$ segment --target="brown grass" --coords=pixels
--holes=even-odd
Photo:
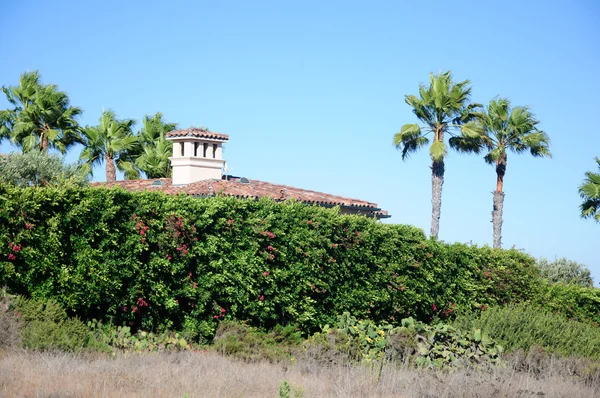
[[[390,363],[384,367],[379,383],[367,367],[327,366],[306,359],[293,364],[245,363],[211,352],[189,352],[135,355],[121,355],[113,358],[99,355],[76,355],[64,353],[13,352],[0,353],[0,397],[185,397],[250,397],[278,397],[279,383],[285,378],[293,388],[302,388],[305,397],[525,397],[600,397],[600,387],[596,380],[586,383],[576,381],[571,377],[548,373],[536,376],[533,372],[518,372],[510,368],[496,370],[491,373],[468,371],[459,371],[452,373],[440,373],[393,367]]]

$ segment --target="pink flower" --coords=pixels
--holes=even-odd
[[[12,261],[16,259],[16,256],[15,256],[11,253],[8,254],[8,258],[11,262]]]
[[[133,313],[137,312],[137,307],[134,306],[132,310],[132,314]]]
[[[433,311],[437,311],[437,308],[435,304],[432,304],[432,307]]]
[[[269,272],[268,271],[264,271],[263,274],[265,277],[269,275]]]
[[[275,237],[275,234],[269,231],[270,232],[267,232],[268,237],[272,239],[273,238]]]
[[[227,313],[226,312],[225,308],[221,308],[221,313],[223,314]]]
[[[26,222],[25,227],[27,230],[31,230],[33,227],[33,225],[29,223],[27,223]]]
[[[275,249],[273,247],[269,245],[267,248],[267,250],[272,251]]]
[[[261,295],[259,298],[260,301],[264,301],[265,298],[264,295]]]
[[[128,308],[127,306],[124,306],[123,309],[124,312],[127,312]]]
[[[219,315],[214,315],[213,318],[215,319],[219,319]]]
[[[172,258],[173,257],[169,254],[168,256],[167,254],[167,260],[169,260],[169,262]]]
[[[193,286],[194,289],[197,289],[197,283],[194,283]]]

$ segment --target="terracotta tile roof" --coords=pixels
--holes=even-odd
[[[246,183],[239,178],[234,177],[228,180],[220,180],[212,179],[200,181],[186,185],[173,186],[170,178],[139,180],[125,180],[108,183],[92,183],[93,186],[100,186],[109,187],[120,186],[129,191],[159,190],[169,194],[183,193],[196,196],[212,196],[216,194],[241,198],[256,198],[267,197],[277,200],[284,200],[293,198],[304,203],[315,204],[323,206],[341,206],[359,211],[364,210],[379,218],[388,218],[387,211],[379,209],[376,203],[292,187],[255,180],[250,180]]]
[[[213,139],[226,141],[229,139],[229,135],[212,132],[206,129],[196,128],[189,128],[187,129],[179,130],[175,130],[167,133],[166,136],[167,138],[191,136],[192,137]]]

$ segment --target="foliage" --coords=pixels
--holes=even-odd
[[[593,287],[593,281],[590,270],[583,264],[563,258],[557,259],[551,262],[544,258],[540,258],[536,265],[540,270],[542,277],[553,283],[571,283],[586,287]]]
[[[55,85],[42,85],[38,71],[21,74],[19,86],[2,87],[8,101],[15,108],[0,111],[0,136],[10,136],[11,140],[21,147],[26,151],[37,149],[46,150],[50,148],[58,149],[63,155],[73,144],[81,142],[80,128],[76,119],[82,112],[80,108],[71,106],[67,94],[58,90]]]
[[[382,224],[362,216],[341,216],[338,211],[294,202],[277,203],[268,199],[258,201],[219,197],[199,199],[188,196],[171,196],[158,192],[131,193],[120,189],[99,189],[16,188],[0,186],[0,284],[6,284],[11,292],[29,297],[55,299],[69,311],[85,320],[94,319],[144,330],[179,330],[192,338],[211,339],[219,322],[226,318],[248,321],[249,325],[270,329],[277,325],[297,324],[304,332],[316,331],[322,325],[335,323],[335,315],[351,310],[355,317],[396,324],[406,316],[425,321],[451,317],[456,309],[472,310],[496,304],[531,300],[539,294],[538,272],[531,257],[514,250],[503,250],[426,240],[422,231],[410,226]]]
[[[279,391],[279,398],[303,398],[304,396],[304,390],[300,387],[296,387],[292,388],[289,383],[285,380],[282,380],[280,384]]]
[[[181,333],[165,332],[157,334],[152,332],[140,331],[134,334],[129,326],[115,326],[108,324],[103,324],[95,320],[88,321],[87,325],[90,330],[92,337],[90,347],[98,350],[109,351],[151,352],[168,351],[175,351],[190,350],[192,347]]]
[[[554,284],[544,283],[540,283],[539,293],[533,298],[532,302],[544,309],[553,313],[559,313],[571,319],[592,324],[596,326],[600,326],[600,289],[591,287],[584,287],[573,284],[564,284],[558,283]]]
[[[474,367],[487,367],[499,362],[502,349],[478,329],[465,332],[445,324],[428,325],[410,318],[403,319],[400,326],[396,327],[386,324],[378,325],[369,320],[358,320],[347,312],[338,318],[337,329],[325,327],[322,333],[317,333],[309,338],[308,344],[317,344],[325,351],[332,350],[346,353],[346,359],[362,362],[381,361],[386,358],[404,363],[409,363],[418,367],[439,368]],[[328,335],[338,336],[335,340],[331,340]]]
[[[110,110],[102,111],[99,126],[86,126],[83,131],[85,149],[81,152],[80,159],[84,164],[90,174],[92,173],[92,167],[104,162],[106,169],[106,177],[107,181],[116,181],[115,163],[117,169],[123,172],[128,179],[139,177],[139,173],[134,164],[134,155],[138,150],[138,143],[137,138],[133,135],[132,130],[135,121],[130,119],[118,120],[114,112]]]
[[[473,152],[478,153],[483,150],[487,152],[483,159],[488,163],[495,166],[497,177],[496,189],[494,193],[492,217],[493,229],[493,247],[501,248],[501,235],[503,220],[503,206],[504,200],[503,185],[507,164],[507,152],[511,151],[518,154],[528,151],[535,157],[551,156],[549,149],[549,137],[536,126],[540,123],[527,107],[512,107],[509,100],[502,98],[491,100],[485,111],[476,113],[475,120],[469,122],[462,126],[462,135],[450,138],[449,144],[460,152]]]
[[[411,153],[428,144],[430,140],[426,135],[433,134],[430,152],[432,160],[437,161],[443,160],[447,152],[446,145],[444,141],[444,133],[452,133],[452,129],[472,120],[480,104],[470,104],[471,87],[469,80],[454,83],[450,71],[436,75],[430,73],[430,83],[428,87],[422,84],[419,87],[419,97],[412,95],[405,95],[406,103],[412,107],[413,112],[424,125],[423,128],[417,124],[407,124],[402,127],[401,131],[395,134],[393,142],[397,149],[401,150],[403,159],[407,158]]]
[[[596,222],[600,222],[600,158],[596,158],[596,161],[599,167],[599,173],[586,172],[586,177],[578,189],[583,202],[580,207],[582,218],[593,218]]]
[[[162,178],[171,176],[171,168],[169,158],[172,153],[172,142],[166,139],[166,133],[175,129],[178,124],[164,122],[162,114],[159,112],[151,117],[145,116],[142,122],[143,126],[137,137],[140,144],[141,153],[137,154],[135,161],[135,165],[146,174],[147,178]]]
[[[32,299],[26,299],[22,297],[17,297],[14,310],[19,319],[21,333],[22,343],[25,348],[37,350],[48,350],[57,349],[69,351],[79,351],[88,345],[90,337],[88,328],[79,320],[75,318],[68,318],[66,312],[56,301],[52,300],[44,301]]]
[[[430,83],[428,87],[422,84],[419,88],[419,97],[412,95],[406,95],[405,99],[407,104],[412,107],[413,112],[424,125],[423,128],[417,124],[405,124],[398,133],[394,135],[393,142],[395,147],[402,152],[402,159],[404,160],[419,149],[429,144],[430,140],[427,136],[432,133],[430,156],[432,160],[432,214],[431,237],[437,238],[439,229],[439,220],[441,212],[441,195],[445,170],[444,161],[447,151],[445,140],[446,133],[452,135],[454,130],[473,119],[476,111],[481,105],[470,103],[471,88],[468,80],[456,83],[454,82],[450,71],[436,75],[430,73]]]
[[[293,324],[285,326],[277,325],[274,329],[267,333],[242,323],[225,320],[219,324],[215,335],[213,348],[218,352],[241,359],[245,361],[253,361],[266,360],[272,362],[280,360],[289,359],[300,346],[302,339],[301,335]]]
[[[551,156],[549,149],[549,139],[546,133],[538,129],[539,122],[528,108],[520,106],[512,107],[508,98],[492,99],[484,112],[477,112],[473,120],[462,126],[462,135],[450,139],[450,145],[460,151],[472,151],[478,153],[483,150],[487,151],[484,160],[489,164],[497,164],[506,157],[507,152],[511,151],[518,154],[528,151],[534,156]]]
[[[87,184],[88,180],[82,171],[75,165],[66,165],[59,156],[36,150],[20,154],[14,153],[0,157],[0,182],[10,184],[22,186],[46,186],[50,185],[59,186],[71,185],[76,186],[83,186]]]
[[[570,320],[565,316],[559,313],[553,313],[540,307],[526,304],[499,306],[492,307],[476,316],[462,315],[455,320],[454,325],[459,328],[480,328],[505,347],[506,351],[515,351],[521,349],[528,352],[532,347],[537,346],[548,352],[566,356],[577,356],[600,359],[600,336],[597,325]]]

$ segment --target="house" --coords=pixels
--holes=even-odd
[[[329,194],[251,179],[223,174],[225,163],[223,156],[223,144],[227,143],[229,139],[228,135],[212,132],[205,129],[195,128],[188,129],[172,131],[166,134],[167,139],[173,141],[173,152],[170,158],[172,169],[172,178],[149,179],[139,180],[125,180],[108,183],[96,183],[92,185],[110,187],[118,185],[130,191],[159,190],[169,194],[176,194],[183,193],[199,197],[205,197],[217,195],[230,196],[241,198],[256,198],[268,197],[278,201],[284,201],[292,198],[303,203],[329,207],[339,206],[342,214],[359,214],[380,219],[391,217],[387,212],[378,207],[376,203]]]

